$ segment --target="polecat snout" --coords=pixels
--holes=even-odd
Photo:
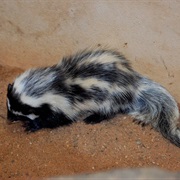
[[[134,71],[124,56],[117,52],[109,50],[96,50],[92,51],[84,51],[68,57],[63,58],[58,64],[50,67],[31,69],[25,72],[15,79],[14,83],[8,85],[7,101],[8,113],[8,119],[13,120],[24,120],[27,131],[36,131],[42,128],[54,128],[59,126],[68,125],[75,121],[83,119],[87,123],[98,123],[106,119],[109,119],[119,113],[130,115],[144,124],[151,124],[157,130],[161,132],[164,137],[168,139],[177,146],[180,147],[180,129],[177,127],[179,115],[177,104],[172,96],[163,87],[147,78],[146,78]]]

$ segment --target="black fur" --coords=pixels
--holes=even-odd
[[[84,122],[88,124],[93,124],[100,123],[102,121],[107,120],[114,117],[114,115],[113,114],[109,115],[107,114],[105,115],[101,114],[95,113],[91,115],[84,119]]]

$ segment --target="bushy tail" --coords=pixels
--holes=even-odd
[[[178,128],[176,122],[172,122],[168,119],[167,118],[166,112],[164,111],[162,111],[159,118],[157,126],[155,128],[159,130],[163,136],[169,140],[174,144],[179,147],[180,147],[180,128]]]
[[[177,104],[172,96],[162,87],[158,84],[148,79],[144,78],[143,77],[139,83],[139,84],[135,99],[132,105],[132,109],[131,109],[129,114],[143,123],[148,124],[152,124],[153,127],[160,132],[164,137],[168,139],[174,144],[179,147],[180,147],[180,128],[177,127],[178,123],[179,116],[179,112]]]

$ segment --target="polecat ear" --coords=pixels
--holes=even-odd
[[[8,92],[12,91],[13,84],[12,86],[12,84],[8,84]]]

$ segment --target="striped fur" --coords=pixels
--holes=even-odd
[[[180,131],[177,125],[178,123],[179,113],[177,105],[173,97],[160,85],[142,76],[133,70],[128,61],[118,52],[107,50],[96,50],[94,51],[84,51],[68,57],[63,58],[58,64],[50,67],[31,69],[25,72],[15,79],[14,83],[8,86],[7,100],[8,118],[14,120],[24,120],[26,123],[26,130],[31,131],[35,131],[42,128],[52,128],[64,125],[68,125],[75,121],[83,120],[87,123],[97,123],[103,121],[101,120],[109,119],[119,113],[130,115],[144,124],[150,124],[156,129],[161,132],[163,136],[179,147],[180,147]]]

